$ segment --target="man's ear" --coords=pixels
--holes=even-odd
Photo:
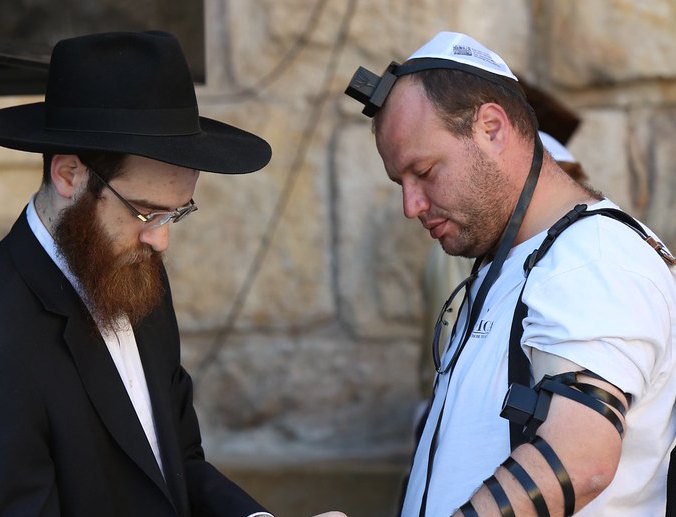
[[[508,142],[511,129],[511,125],[508,117],[502,106],[495,103],[485,103],[478,108],[475,116],[474,129],[474,135],[480,148],[490,156],[497,157],[506,147]]]
[[[56,192],[63,198],[70,199],[77,195],[81,190],[85,188],[88,180],[88,174],[86,166],[80,160],[77,155],[63,155],[57,154],[52,156],[50,172],[52,183]]]

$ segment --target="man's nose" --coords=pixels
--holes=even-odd
[[[429,209],[429,202],[423,190],[419,184],[415,179],[402,181],[403,210],[404,214],[407,218],[416,218]]]
[[[168,248],[169,240],[169,231],[168,224],[157,227],[151,227],[142,230],[139,239],[142,242],[151,246],[154,251],[159,252],[163,252]]]

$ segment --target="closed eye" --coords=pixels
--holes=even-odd
[[[432,170],[431,166],[430,168],[418,173],[416,173],[416,176],[420,178],[424,178],[428,176]]]

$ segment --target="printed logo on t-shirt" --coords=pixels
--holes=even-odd
[[[476,325],[472,333],[471,337],[474,338],[485,339],[490,333],[493,326],[493,321],[489,320],[485,320],[481,319]]]

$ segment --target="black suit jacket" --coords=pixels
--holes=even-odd
[[[164,302],[134,331],[147,381],[164,469],[163,477],[124,386],[100,334],[91,325],[87,311],[74,289],[38,242],[29,227],[24,212],[0,246],[0,516],[148,517],[159,516],[245,516],[264,509],[204,460],[198,424],[192,402],[192,386],[190,378],[180,365],[178,330],[167,281]]]

